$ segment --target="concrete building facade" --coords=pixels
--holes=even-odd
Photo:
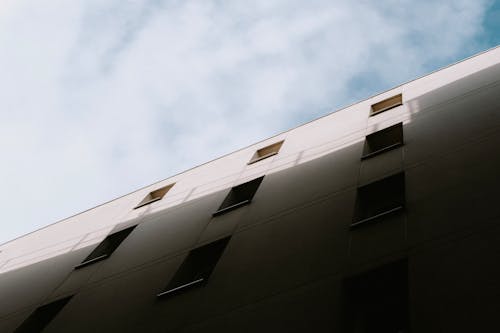
[[[500,309],[500,174],[500,48],[495,48],[290,130],[21,237],[0,246],[0,332],[226,332],[492,332],[500,330],[496,315]]]

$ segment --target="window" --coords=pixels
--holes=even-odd
[[[357,195],[354,218],[351,228],[357,226],[363,223],[370,222],[389,214],[394,213],[403,209],[405,201],[404,172],[396,174],[358,188]]]
[[[255,153],[251,159],[247,164],[251,164],[259,161],[272,156],[278,154],[279,151],[284,141],[281,141],[268,146],[267,146],[256,151]]]
[[[401,122],[397,124],[382,130],[376,132],[366,136],[363,154],[362,159],[366,159],[395,148],[400,147],[403,143],[403,127]]]
[[[387,264],[374,270],[347,279],[343,281],[342,308],[342,332],[349,333],[372,333],[391,332],[398,333],[409,332],[409,324],[408,267],[407,260],[401,260],[394,263]]]
[[[69,301],[73,297],[71,296],[64,298],[60,299],[48,304],[38,307],[14,332],[18,333],[26,333],[41,332]]]
[[[250,203],[258,188],[264,177],[262,176],[251,181],[247,182],[232,188],[217,211],[212,216],[216,216]]]
[[[379,102],[372,105],[371,107],[371,111],[370,116],[376,115],[377,114],[388,110],[398,106],[402,105],[402,94],[398,94],[398,95],[391,97]]]
[[[190,251],[188,255],[164,290],[157,295],[158,297],[171,296],[187,289],[199,286],[207,282],[208,279],[225,249],[231,237],[227,237],[197,248]]]
[[[133,226],[114,233],[107,236],[90,254],[84,261],[75,267],[78,269],[98,261],[103,260],[109,257],[118,247],[123,241],[132,231],[136,226]]]
[[[152,203],[161,200],[165,195],[175,184],[171,184],[153,191],[148,194],[134,209],[136,209]]]

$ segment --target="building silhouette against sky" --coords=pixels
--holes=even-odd
[[[497,316],[500,306],[500,48],[495,48],[280,134],[18,238],[0,246],[0,332],[213,332],[494,332],[500,330]]]

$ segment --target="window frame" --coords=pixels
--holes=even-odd
[[[215,217],[236,209],[243,206],[250,204],[264,178],[264,176],[259,177],[233,187],[230,190],[217,210],[217,211],[212,214],[213,217]],[[245,191],[245,186],[248,186],[251,193],[241,200],[236,202],[231,202],[236,200],[231,198],[233,197],[237,199],[239,191]],[[255,187],[252,189],[251,187]]]
[[[280,140],[282,141],[279,141],[259,149],[255,151],[255,153],[247,164],[248,165],[250,165],[278,154],[284,142],[284,140]],[[270,151],[266,153],[262,153],[266,151],[266,150],[270,150]]]
[[[134,210],[148,205],[154,203],[154,202],[162,200],[167,193],[169,192],[176,183],[173,183],[159,188],[150,192],[133,208]]]
[[[370,116],[374,116],[389,110],[397,107],[403,105],[403,100],[402,93],[399,93],[376,103],[372,104],[370,110]],[[395,102],[389,104],[393,99],[394,101]],[[386,104],[388,105],[383,105]]]
[[[390,175],[359,187],[357,189],[355,206],[352,223],[350,224],[350,228],[353,229],[371,222],[375,222],[381,218],[401,211],[405,208],[406,203],[405,184],[405,173],[403,171]],[[393,190],[395,198],[392,203],[388,198],[388,202],[383,204],[389,206],[386,208],[380,209],[380,211],[372,214],[365,213],[366,210],[377,210],[376,208],[370,207],[371,196],[374,196],[376,201],[377,196],[371,193],[370,192],[377,188],[386,187],[388,182],[392,182],[395,182],[390,186],[394,186]]]
[[[87,266],[92,264],[106,259],[110,257],[123,242],[133,231],[138,225],[134,225],[109,234],[102,240],[82,262],[75,266],[75,269],[80,269]],[[105,252],[96,256],[95,254],[100,252]],[[113,237],[117,238],[116,241]]]
[[[356,328],[360,324],[365,327],[373,327],[374,323],[379,332],[381,328],[385,329],[389,328],[392,333],[397,331],[392,329],[396,328],[398,332],[406,332],[411,329],[410,310],[410,296],[409,271],[408,258],[404,257],[394,261],[385,263],[354,275],[347,276],[342,279],[341,306],[341,318],[342,332],[359,332]]]
[[[371,133],[365,137],[365,141],[363,149],[363,155],[361,156],[361,160],[368,159],[381,154],[388,151],[398,148],[404,145],[404,140],[403,123],[401,122],[396,124],[395,124],[378,131]],[[372,151],[366,152],[369,148],[369,141],[379,135],[386,135],[392,131],[396,131],[400,132],[400,136],[397,141],[384,147]]]
[[[227,236],[206,244],[196,247],[189,252],[168,283],[156,296],[159,298],[165,298],[173,296],[183,292],[206,284],[215,269],[231,239],[231,236]],[[193,266],[199,266],[194,269]]]
[[[39,306],[15,329],[14,333],[23,333],[40,332],[44,330],[57,316],[63,308],[64,308],[74,295],[63,297],[46,304]]]

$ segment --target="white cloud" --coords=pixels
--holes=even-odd
[[[177,172],[268,136],[358,98],[368,82],[380,90],[413,77],[478,49],[473,39],[481,32],[487,1],[359,1],[231,1],[132,1],[114,0],[46,1],[42,4],[26,0],[0,3],[0,151],[2,158],[0,199],[3,203],[2,233],[0,239],[4,241]]]

